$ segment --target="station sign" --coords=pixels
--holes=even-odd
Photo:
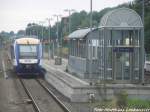
[[[132,47],[115,47],[114,49],[113,47],[113,52],[134,52],[134,48]]]

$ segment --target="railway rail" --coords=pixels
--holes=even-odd
[[[56,95],[49,89],[47,88],[49,87],[44,86],[37,78],[36,80],[48,93],[49,94],[53,97],[53,98],[58,104],[61,108],[64,108],[62,109],[66,112],[71,112],[61,101],[56,97],[58,96],[54,96]]]
[[[19,77],[19,79],[24,89],[31,101],[36,112],[71,112],[55,95],[51,90],[47,87],[38,79],[23,79]]]
[[[24,81],[20,78],[19,79],[24,89],[28,96],[31,100],[34,108],[36,112],[41,112],[39,108],[32,95],[28,89],[25,85]]]

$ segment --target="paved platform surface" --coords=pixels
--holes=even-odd
[[[43,65],[46,69],[48,72],[52,72],[53,74],[54,75],[58,78],[67,83],[69,86],[74,87],[81,87],[90,85],[86,82],[80,79],[75,77],[76,76],[73,76],[70,74],[66,72],[64,71],[66,71],[66,67],[68,63],[68,60],[66,59],[62,59],[62,65],[55,65],[55,60],[50,59],[52,60],[50,60],[46,59],[44,60],[43,61]]]
[[[49,61],[49,59],[45,59],[43,60],[43,64],[51,65],[48,67],[52,67],[56,69],[61,69],[59,70],[65,71],[66,69],[67,63],[68,65],[68,60],[63,58],[62,59],[62,64],[60,65],[55,65],[55,60],[54,59],[50,59]]]
[[[84,102],[87,98],[88,97],[84,98],[84,97],[84,95],[81,95],[83,91],[80,91],[79,88],[83,88],[88,86],[89,84],[86,82],[78,78],[77,78],[66,72],[65,71],[67,63],[67,60],[63,59],[62,61],[62,65],[55,65],[55,61],[53,60],[49,60],[45,59],[42,64],[45,69],[46,69],[47,73],[45,74],[45,78],[47,81],[49,83],[61,93],[68,98],[73,102],[83,102],[79,99],[83,98],[85,99],[84,100]]]

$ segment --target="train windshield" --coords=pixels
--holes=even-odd
[[[27,58],[37,58],[37,45],[19,45],[20,55],[21,60],[22,59]]]

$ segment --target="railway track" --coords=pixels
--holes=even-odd
[[[19,78],[20,81],[24,89],[28,96],[31,100],[34,108],[36,112],[41,112],[41,111],[38,106],[33,97],[28,89],[25,85],[24,81],[23,80]]]
[[[24,89],[31,101],[30,101],[33,105],[34,108],[36,112],[71,112],[55,95],[51,90],[47,87],[38,79],[25,79],[19,78],[20,81]]]

